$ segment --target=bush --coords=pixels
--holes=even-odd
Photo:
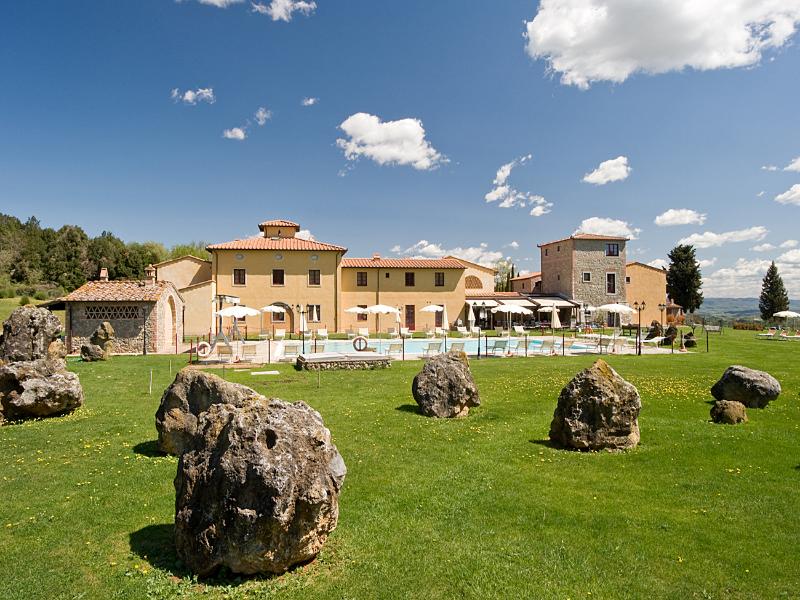
[[[47,296],[44,291],[39,290],[34,294],[34,298],[39,301],[43,301],[47,299]]]
[[[13,290],[12,290],[8,288],[4,288],[0,289],[0,298],[12,298],[13,296]]]
[[[742,330],[759,331],[764,328],[762,323],[749,322],[745,321],[735,321],[733,324],[733,329]]]
[[[19,301],[19,305],[22,306],[24,306],[30,303],[30,298],[26,295],[27,296],[22,296]]]

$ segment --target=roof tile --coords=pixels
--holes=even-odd
[[[167,287],[174,287],[171,283],[162,281],[151,284],[144,281],[130,280],[116,280],[114,281],[91,281],[86,283],[66,296],[63,301],[70,302],[80,301],[95,302],[111,302],[115,301],[138,302],[157,302]]]
[[[208,250],[302,250],[331,251],[346,252],[347,248],[341,246],[315,241],[296,238],[280,238],[276,239],[260,236],[250,237],[222,243],[214,244],[207,247]]]
[[[403,258],[344,258],[341,262],[342,268],[396,268],[419,269],[458,269],[463,270],[465,267],[463,263],[456,259],[425,259]]]

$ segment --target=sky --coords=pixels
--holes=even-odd
[[[468,2],[451,0],[390,2],[314,0],[137,0],[133,2],[44,0],[4,3],[0,13],[0,211],[24,219],[35,214],[45,226],[80,225],[92,236],[108,230],[128,241],[156,240],[167,245],[196,240],[219,242],[257,234],[257,223],[279,217],[300,223],[305,235],[349,247],[348,256],[439,256],[453,253],[485,264],[509,256],[521,271],[539,270],[538,245],[579,231],[629,235],[628,259],[660,266],[676,243],[694,243],[702,267],[706,297],[756,296],[769,261],[775,260],[792,297],[800,297],[800,34],[800,0],[567,0]]]

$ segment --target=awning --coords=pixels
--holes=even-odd
[[[520,306],[528,308],[535,308],[538,306],[529,300],[525,299],[501,299],[500,302],[506,305],[513,305]]]
[[[475,299],[467,299],[466,303],[472,307],[477,306],[484,306],[488,308],[495,307],[499,305],[495,300],[487,299],[483,300]]]
[[[530,299],[538,306],[554,306],[558,308],[576,308],[577,304],[563,299],[558,297],[536,297]]]

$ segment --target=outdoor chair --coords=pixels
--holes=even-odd
[[[642,344],[649,345],[656,348],[660,346],[662,341],[666,338],[663,336],[657,336],[650,339],[642,339]]]
[[[314,351],[316,353],[321,353],[325,352],[325,346],[326,346],[325,342],[318,342],[315,344]]]
[[[434,327],[434,337],[443,337],[444,335],[444,329],[440,327],[436,327],[435,329]]]
[[[407,338],[407,339],[412,337],[412,333],[410,331],[408,327],[401,327],[400,330],[400,336],[403,338]]]
[[[524,351],[524,347],[518,339],[509,339],[507,347],[506,354],[510,355],[519,353],[520,351]]]
[[[310,340],[312,337],[312,331],[310,330],[306,330],[302,332],[302,335],[303,339]]]
[[[281,341],[285,339],[286,334],[286,330],[284,329],[275,329],[274,335],[274,339],[277,341]]]
[[[480,337],[481,333],[481,331],[480,327],[474,326],[470,328],[470,336],[474,335]]]
[[[525,333],[524,327],[520,325],[514,325],[513,327],[514,333],[520,335],[524,335]]]
[[[495,327],[495,331],[497,336],[504,336],[506,332],[505,331],[503,327]]]
[[[283,355],[284,359],[289,359],[298,358],[300,351],[300,344],[295,342],[285,342]]]
[[[462,337],[470,337],[471,333],[466,327],[462,326],[458,326],[457,325],[456,330]]]
[[[553,339],[543,339],[542,343],[538,349],[539,354],[544,355],[554,355],[554,343]]]
[[[321,328],[317,330],[315,335],[318,340],[327,340],[329,336],[327,328]]]
[[[385,351],[386,355],[401,354],[403,350],[403,342],[390,342],[387,347]]]
[[[612,344],[613,338],[607,337],[601,337],[598,341],[597,350],[603,353],[608,353],[609,347]]]
[[[369,329],[366,327],[359,327],[357,330],[357,336],[365,337],[369,338]]]
[[[465,344],[465,342],[451,342],[449,349],[449,351],[460,352],[464,352]]]
[[[425,333],[426,338],[431,338],[435,337],[435,335],[434,331],[428,328],[426,328]]]
[[[241,358],[244,362],[255,362],[257,355],[257,344],[244,344],[242,347],[242,351]]]
[[[487,345],[487,353],[491,352],[494,356],[499,350],[503,354],[507,350],[508,346],[508,339],[495,339],[491,341],[491,345]]]
[[[388,329],[388,335],[390,339],[395,339],[399,337],[399,333],[398,333],[396,328],[393,327]]]
[[[442,341],[433,341],[431,342],[427,342],[423,348],[423,356],[428,357],[441,353]]]

